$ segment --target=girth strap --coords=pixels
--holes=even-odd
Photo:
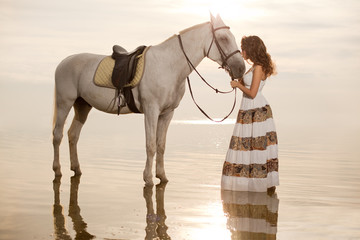
[[[130,110],[135,113],[141,113],[136,106],[132,92],[132,87],[125,87],[134,77],[138,61],[138,56],[145,50],[146,46],[141,46],[136,49],[130,53],[126,52],[126,50],[119,46],[115,45],[113,48],[112,58],[115,59],[115,64],[112,75],[112,84],[116,87],[117,91],[118,101],[118,116],[120,113],[121,108],[127,105]],[[125,100],[121,103],[122,98],[121,97],[123,93]]]
[[[128,108],[134,113],[141,113],[137,107],[136,106],[135,102],[131,88],[132,87],[125,87],[123,90],[124,95]],[[118,114],[120,113],[119,110],[121,109],[118,109]]]

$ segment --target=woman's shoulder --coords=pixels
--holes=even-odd
[[[256,74],[260,76],[261,80],[266,80],[266,76],[262,66],[261,65],[257,65],[257,64],[253,66],[253,74]]]
[[[253,68],[253,71],[263,71],[263,67],[261,65],[255,64],[254,65],[252,68]]]

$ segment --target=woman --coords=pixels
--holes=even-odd
[[[238,88],[243,92],[243,96],[233,134],[223,167],[222,178],[222,189],[236,191],[268,192],[270,194],[274,193],[275,186],[279,185],[278,162],[277,136],[270,106],[264,97],[261,91],[266,82],[266,79],[275,73],[275,66],[271,59],[262,40],[256,36],[242,37],[241,46],[243,58],[247,61],[251,61],[252,66],[242,78],[237,81],[231,81],[232,88]]]

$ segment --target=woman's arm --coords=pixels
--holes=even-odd
[[[251,98],[255,98],[257,94],[259,86],[261,81],[264,77],[264,74],[262,70],[262,67],[258,65],[256,65],[254,70],[253,73],[252,83],[249,89],[245,87],[242,81],[231,81],[231,86],[234,87],[232,88],[237,87],[249,97]]]

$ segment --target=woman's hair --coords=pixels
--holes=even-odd
[[[271,58],[270,54],[268,53],[265,45],[261,39],[257,36],[244,36],[241,41],[241,49],[246,52],[247,57],[251,60],[254,64],[262,66],[264,72],[266,77],[268,77],[274,74],[276,74],[275,65]]]

